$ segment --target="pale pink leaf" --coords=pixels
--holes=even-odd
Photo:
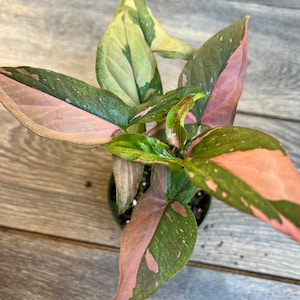
[[[162,172],[155,172],[156,176],[154,179],[155,189],[150,188],[134,210],[130,223],[124,228],[122,236],[120,254],[119,270],[120,276],[118,290],[115,297],[115,300],[130,299],[133,290],[136,286],[137,276],[141,261],[160,221],[168,202],[164,201],[164,185],[166,174],[166,168],[162,166],[157,166]],[[134,254],[132,251],[134,245]]]
[[[0,74],[0,101],[8,111],[14,115],[24,126],[39,135],[50,139],[66,141],[79,144],[88,145],[99,145],[111,141],[113,133],[119,129],[117,126],[92,114],[71,105],[52,96],[13,80]]]

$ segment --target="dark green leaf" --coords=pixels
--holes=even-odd
[[[181,170],[174,172],[170,172],[170,175],[168,179],[168,183],[167,196],[168,202],[172,202],[177,201],[182,204],[188,204],[198,189],[190,180],[187,176],[183,167]]]
[[[238,151],[245,151],[260,148],[271,150],[277,150],[281,151],[285,154],[284,150],[277,140],[273,137],[269,135],[258,130],[247,128],[240,127],[236,126],[226,126],[220,127],[210,130],[202,136],[195,140],[190,147],[189,152],[190,152],[189,157],[196,157],[200,159],[207,159],[221,155],[226,153],[230,153]]]
[[[163,120],[166,116],[172,107],[178,103],[181,100],[189,95],[194,96],[197,94],[204,96],[202,88],[200,87],[184,86],[168,92],[162,96],[155,96],[148,100],[147,102],[137,106],[132,109],[132,113],[136,116],[130,121],[130,124],[151,122],[156,121],[158,122]]]

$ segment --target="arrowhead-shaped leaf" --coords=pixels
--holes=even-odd
[[[106,91],[97,89],[77,80],[64,75],[44,70],[25,67],[18,68],[4,68],[0,69],[0,102],[25,126],[37,134],[47,138],[88,145],[98,145],[110,141],[113,133],[122,127],[127,125],[129,117],[129,111],[125,104],[112,94]],[[120,103],[120,111],[115,109]]]
[[[130,106],[134,106],[147,100],[153,95],[158,95],[162,94],[162,89],[160,77],[157,67],[156,61],[154,56],[145,40],[143,33],[140,27],[137,9],[133,1],[128,2],[123,0],[120,7],[117,11],[113,20],[108,27],[98,46],[96,65],[97,78],[101,87],[112,92]]]
[[[300,177],[281,145],[275,138],[256,130],[245,128],[228,126],[213,129],[202,136],[192,148],[185,160],[185,165],[188,176],[195,185],[224,202],[244,212],[254,215],[300,242]]]
[[[125,299],[145,299],[153,293],[186,264],[193,251],[197,234],[197,226],[193,214],[187,205],[182,205],[177,202],[172,202],[168,203],[165,199],[167,170],[162,166],[156,166],[151,186],[144,196],[138,203],[134,210],[131,221],[123,230],[120,254],[120,278],[119,287],[114,300]]]
[[[222,30],[206,42],[196,53],[194,57],[189,60],[179,78],[179,85],[186,85],[201,86],[207,94],[212,96],[205,102],[198,102],[192,110],[198,122],[214,127],[221,125],[231,125],[234,118],[237,104],[241,94],[246,70],[247,58],[247,29],[248,17],[246,17]]]

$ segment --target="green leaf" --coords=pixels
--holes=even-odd
[[[179,78],[179,86],[186,85],[201,86],[207,95],[212,95],[214,87],[220,75],[226,68],[231,56],[235,54],[236,50],[242,48],[241,50],[246,49],[246,32],[248,17],[245,17],[226,28],[220,31],[207,41],[186,64]],[[247,58],[246,53],[238,53],[237,55],[240,59],[238,62],[234,60],[233,65],[229,64],[228,75],[226,79],[231,78],[242,79],[242,82],[237,85],[239,88],[242,84],[245,71],[245,62]],[[228,88],[217,100],[222,102],[222,98],[235,103],[227,104],[227,107],[232,107],[235,109],[237,101],[240,94],[240,90],[236,98],[232,96],[232,88],[236,88],[234,84],[228,85],[223,83],[222,87]],[[207,98],[205,103],[204,101],[198,102],[192,110],[198,122],[200,121],[208,100],[211,101],[212,99]],[[239,74],[239,70],[243,70],[241,74]],[[245,36],[245,41],[241,43],[243,40]],[[217,103],[213,106],[217,107]],[[243,67],[240,66],[241,63]]]
[[[185,126],[188,136],[187,134],[187,138],[189,142],[192,142],[193,139],[200,135],[200,136],[203,134],[207,131],[211,129],[211,127],[205,124],[197,124],[193,123],[191,124],[186,124]]]
[[[191,145],[184,163],[188,177],[195,185],[224,202],[242,211],[255,216],[293,237],[296,241],[300,241],[300,177],[279,142],[274,138],[262,132],[247,128],[227,126],[213,129],[206,133]]]
[[[224,126],[209,130],[202,135],[191,144],[188,150],[189,156],[205,160],[227,153],[230,153],[238,151],[246,151],[259,148],[264,149],[281,151],[285,155],[287,154],[279,142],[273,137],[265,133],[258,130],[235,126]]]
[[[155,58],[145,40],[139,24],[138,13],[132,1],[124,1],[119,8],[113,20],[108,27],[98,46],[96,64],[97,79],[101,87],[112,92],[130,106],[134,106],[146,101],[153,95],[158,95],[162,94],[162,89],[160,77]]]
[[[4,75],[21,83],[45,93],[81,109],[97,116],[122,128],[127,126],[130,115],[130,107],[109,91],[99,89],[89,85],[86,83],[77,79],[55,72],[42,69],[27,67],[19,67],[15,68],[9,67],[4,67],[5,72],[0,72],[0,74]]]
[[[155,96],[150,99],[146,102],[137,106],[132,109],[132,113],[135,117],[130,121],[130,125],[137,123],[145,123],[154,121],[159,122],[163,120],[166,116],[172,107],[178,103],[181,100],[189,95],[194,96],[198,94],[204,97],[203,91],[201,87],[185,86],[168,92],[164,95],[160,96]]]
[[[126,160],[137,162],[141,162],[149,164],[156,163],[179,165],[182,163],[182,160],[175,157],[170,151],[168,146],[157,139],[144,136],[140,134],[125,134],[119,136],[115,138],[110,142],[102,146],[112,153]]]
[[[166,123],[166,134],[169,144],[173,145],[179,149],[179,150],[183,150],[187,139],[187,132],[185,128],[185,119],[187,114],[193,107],[196,101],[207,98],[205,94],[200,93],[193,96],[191,94],[183,99],[174,106],[172,108],[169,112],[167,116]]]

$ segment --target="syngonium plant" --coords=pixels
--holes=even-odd
[[[196,51],[180,40],[170,37],[148,8],[143,0],[120,0],[113,19],[98,45],[96,64],[96,73],[100,88],[94,87],[77,79],[51,71],[28,67],[4,67],[0,69],[0,101],[23,125],[43,137],[86,145],[103,147],[113,154],[113,169],[117,190],[117,201],[120,214],[130,206],[139,185],[145,164],[152,166],[151,186],[134,209],[131,221],[123,230],[120,253],[120,280],[115,299],[144,299],[153,293],[186,264],[194,249],[197,233],[197,225],[188,204],[195,191],[200,188],[216,198],[238,209],[261,219],[300,242],[300,177],[280,143],[270,135],[254,129],[232,126],[238,101],[242,92],[247,62],[247,16],[217,33]],[[182,59],[187,61],[179,77],[177,89],[164,93],[154,52],[167,59]]]

